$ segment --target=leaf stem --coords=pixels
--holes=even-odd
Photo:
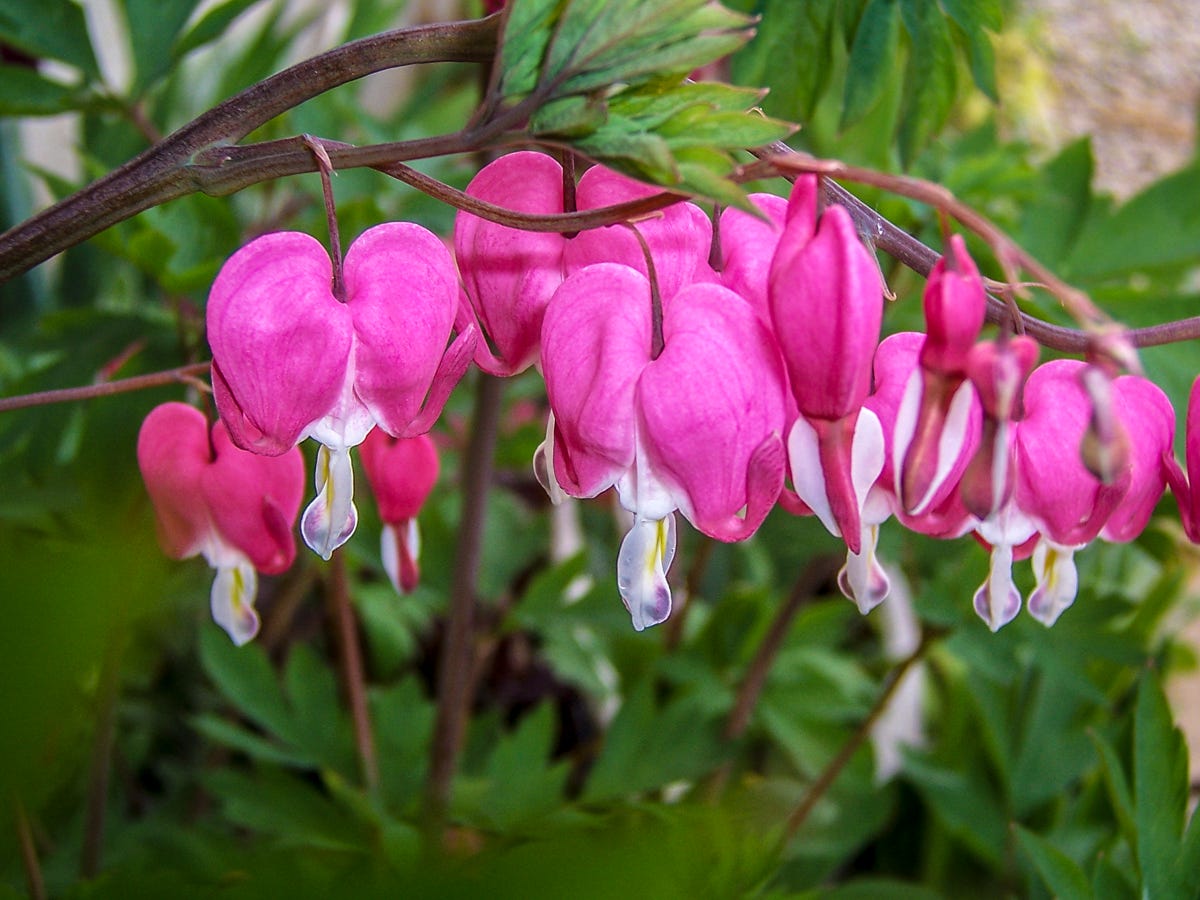
[[[84,832],[80,863],[80,876],[87,879],[93,878],[100,873],[104,841],[109,784],[116,723],[116,711],[120,682],[120,664],[122,653],[122,636],[115,632],[110,635],[100,671],[96,700],[97,705],[95,732],[93,738],[85,807]]]
[[[790,841],[804,824],[815,807],[869,736],[872,728],[886,709],[907,672],[922,659],[938,634],[927,631],[922,634],[921,641],[911,654],[895,665],[889,673],[885,684],[868,714],[809,788],[800,803],[787,819],[783,841]]]
[[[369,795],[374,797],[378,794],[380,781],[378,764],[366,692],[364,669],[356,621],[350,597],[349,582],[343,548],[334,551],[330,561],[328,588],[330,609],[339,647],[344,686],[352,718],[356,743],[365,786]]]
[[[431,848],[439,842],[447,817],[473,693],[474,651],[474,613],[489,490],[492,479],[494,451],[499,424],[504,381],[480,372],[476,384],[472,428],[462,468],[462,507],[448,617],[437,674],[437,704],[426,793],[425,823]]]

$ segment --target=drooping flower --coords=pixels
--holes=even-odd
[[[276,456],[310,435],[321,443],[316,466],[317,497],[304,513],[301,530],[307,544],[325,558],[352,534],[358,517],[352,501],[353,475],[348,453],[376,424],[395,437],[427,432],[471,360],[476,335],[473,325],[464,326],[447,349],[458,307],[459,287],[453,260],[439,237],[412,223],[387,223],[368,230],[350,248],[344,263],[345,302],[333,295],[331,259],[319,243],[308,235],[291,232],[268,234],[244,246],[226,262],[213,285],[207,308],[208,338],[213,351],[213,385],[217,406],[235,444],[257,453]]]
[[[719,284],[691,284],[663,299],[662,354],[653,357],[650,284],[641,273],[621,264],[597,263],[567,278],[547,309],[542,336],[543,370],[554,421],[546,444],[539,451],[547,478],[572,497],[592,497],[615,485],[621,503],[636,519],[618,554],[618,586],[637,631],[666,619],[672,602],[665,575],[675,547],[674,511],[678,509],[697,529],[721,541],[743,540],[755,531],[779,495],[785,465],[780,435],[785,423],[782,364],[768,330],[745,301]]]
[[[454,235],[455,254],[462,274],[465,290],[487,340],[478,340],[475,351],[476,364],[492,375],[507,376],[523,371],[538,360],[541,327],[546,305],[563,279],[563,255],[567,242],[562,234],[530,232],[497,224],[462,211],[456,217]],[[563,169],[557,161],[543,153],[521,151],[499,157],[480,170],[465,190],[470,196],[524,213],[555,214],[564,212]]]
[[[1172,491],[1175,496],[1185,534],[1192,543],[1200,543],[1200,377],[1196,377],[1191,387],[1185,425],[1185,455],[1186,475],[1172,454],[1166,455],[1163,461]]]
[[[178,560],[201,554],[217,572],[211,593],[212,616],[238,646],[255,636],[260,623],[254,608],[258,572],[275,575],[289,568],[295,557],[295,544],[292,533],[304,490],[304,467],[301,452],[294,447],[272,458],[241,450],[232,443],[223,423],[217,422],[211,429],[201,411],[174,401],[154,408],[140,427],[137,449],[138,465],[155,509],[160,543],[167,555]]]
[[[970,417],[979,404],[967,375],[967,357],[983,326],[987,302],[982,281],[960,235],[953,235],[947,255],[938,260],[929,276],[923,298],[927,331],[919,353],[919,368],[911,374],[897,418],[894,451],[897,457],[896,492],[904,511],[915,516],[938,505],[946,496],[965,463],[964,447],[969,435]]]
[[[416,588],[419,579],[420,534],[416,517],[437,482],[440,467],[436,446],[428,434],[410,438],[393,438],[375,429],[366,437],[361,449],[363,466],[378,505],[380,517],[384,524],[381,546],[383,565],[397,592],[409,593]]]
[[[730,206],[721,213],[719,230],[722,259],[721,283],[743,297],[753,306],[765,323],[771,326],[771,315],[768,294],[768,284],[771,266],[784,226],[787,209],[787,199],[772,194],[754,193],[749,198],[766,217],[765,221],[742,210]]]
[[[769,295],[772,318],[799,414],[788,435],[788,458],[795,491],[832,534],[843,538],[851,556],[871,558],[878,530],[863,524],[863,507],[884,463],[884,437],[878,417],[863,406],[870,392],[873,356],[879,339],[883,307],[883,286],[872,254],[859,239],[847,210],[839,206],[830,207],[815,225],[817,179],[804,176],[795,182],[786,221],[770,271]],[[886,596],[882,570],[876,567],[871,578],[875,588],[861,592],[848,576],[840,579],[843,590],[866,612]]]

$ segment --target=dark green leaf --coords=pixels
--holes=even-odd
[[[36,58],[56,59],[77,67],[89,76],[98,77],[99,73],[82,8],[69,0],[6,0],[0,7],[0,41]]]
[[[1017,824],[1015,831],[1019,845],[1027,857],[1032,861],[1045,884],[1058,900],[1089,900],[1093,895],[1084,873],[1072,859],[1043,837]]]
[[[944,124],[955,98],[956,84],[956,64],[949,25],[937,5],[926,0],[900,0],[902,20],[911,42],[906,83],[907,101],[903,113],[898,137],[901,157],[906,165],[910,164],[932,135]]]
[[[773,85],[772,92],[765,98],[764,107],[768,113],[781,118],[804,122],[810,119],[829,77],[832,60],[831,30],[837,5],[836,0],[767,0],[762,9],[762,19],[754,39],[732,60],[732,76],[737,83],[755,86]]]
[[[870,0],[854,38],[848,64],[841,123],[843,129],[859,122],[881,97],[889,80],[897,77],[897,50],[899,42],[900,13],[898,0]]]
[[[52,115],[78,107],[84,97],[77,89],[45,78],[32,69],[20,66],[0,64],[0,115],[10,116],[25,115]]]
[[[591,133],[603,124],[607,117],[607,109],[604,101],[592,96],[572,96],[553,101],[539,108],[530,119],[528,129],[531,134],[543,136],[556,136],[564,138],[581,137]]]
[[[291,715],[269,662],[260,645],[252,643],[240,648],[235,646],[224,632],[211,623],[203,629],[200,638],[200,655],[205,670],[225,696],[256,723],[277,735],[289,735]]]
[[[1139,686],[1135,716],[1134,749],[1134,796],[1137,833],[1137,858],[1145,894],[1150,897],[1180,897],[1176,860],[1179,854],[1183,819],[1189,789],[1186,746],[1175,724],[1157,676],[1149,671],[1144,674]]]
[[[1101,761],[1103,774],[1109,799],[1122,834],[1131,847],[1136,846],[1137,838],[1132,794],[1121,761],[1112,745],[1098,733],[1092,731],[1090,735]]]
[[[562,802],[566,777],[569,773],[569,765],[564,761],[552,766],[548,762],[553,745],[556,725],[553,704],[543,703],[520,721],[514,733],[501,740],[487,763],[488,787],[481,804],[482,810],[489,820],[505,830],[520,822],[547,813]]]

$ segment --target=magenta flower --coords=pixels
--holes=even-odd
[[[771,327],[771,316],[768,292],[768,283],[771,266],[784,226],[787,209],[787,199],[772,194],[756,193],[750,195],[750,200],[767,217],[765,221],[739,209],[730,207],[723,211],[720,218],[720,243],[722,258],[721,283],[748,301],[767,325]]]
[[[643,274],[621,264],[601,263],[580,270],[565,281],[547,308],[542,335],[543,370],[554,421],[546,443],[539,451],[551,496],[559,489],[574,497],[593,497],[615,485],[622,506],[634,515],[634,522],[620,549],[617,584],[637,631],[666,619],[672,602],[665,574],[675,548],[674,511],[678,509],[700,531],[722,541],[743,540],[755,531],[774,503],[782,486],[784,459],[780,435],[785,423],[783,367],[768,330],[745,301],[717,284],[693,284],[666,298],[663,307],[663,351],[653,358],[650,286]]]
[[[439,474],[439,458],[433,441],[427,434],[411,438],[393,438],[375,429],[364,440],[361,451],[363,467],[377,501],[380,517],[384,524],[381,547],[382,562],[390,580],[398,592],[409,593],[415,589],[419,580],[420,535],[416,517],[435,485]]]
[[[843,538],[851,555],[872,560],[877,530],[863,523],[864,504],[884,465],[884,434],[875,413],[863,407],[871,388],[872,363],[880,331],[883,306],[882,284],[872,254],[859,239],[847,210],[837,205],[826,210],[814,228],[817,186],[815,178],[799,178],[793,188],[784,228],[769,274],[769,295],[772,317],[799,415],[788,434],[788,456],[795,491],[832,534]],[[878,583],[883,571],[875,565],[870,582],[848,577],[841,579],[843,589],[865,612],[882,600],[887,590]],[[848,570],[867,572],[860,565],[848,563]],[[860,586],[874,582],[870,590]]]
[[[1166,455],[1163,461],[1172,491],[1176,499],[1185,534],[1194,543],[1200,543],[1200,377],[1196,377],[1191,388],[1185,427],[1185,453],[1186,475],[1172,454]]]
[[[505,376],[516,374],[538,361],[541,326],[546,305],[563,279],[563,255],[567,242],[561,234],[525,231],[496,224],[461,211],[455,221],[454,245],[467,296],[487,340],[476,342],[475,363],[491,374]],[[563,213],[563,170],[557,161],[541,152],[524,151],[503,155],[483,168],[465,189],[470,196],[525,213],[554,214]]]
[[[947,255],[938,260],[928,278],[924,298],[927,333],[920,349],[919,368],[911,374],[897,418],[894,452],[899,461],[896,471],[896,493],[905,512],[916,516],[944,502],[965,467],[972,411],[978,416],[978,401],[967,377],[967,357],[983,326],[986,309],[984,285],[960,235],[953,235]]]
[[[137,448],[139,468],[155,508],[159,540],[167,555],[178,560],[201,554],[217,572],[211,593],[211,608],[214,619],[239,646],[255,636],[260,623],[253,606],[257,588],[257,572],[277,574],[289,568],[295,557],[295,544],[292,534],[304,489],[304,469],[302,455],[296,447],[272,458],[243,451],[233,444],[221,421],[211,428],[201,412],[180,402],[160,404],[147,416],[140,429]]]
[[[304,513],[301,530],[307,544],[325,558],[352,534],[357,521],[349,449],[360,443],[376,424],[393,436],[411,436],[428,431],[470,361],[477,332],[468,324],[447,349],[458,306],[459,286],[453,260],[440,238],[412,223],[389,223],[367,230],[350,248],[344,263],[345,303],[332,293],[332,263],[319,243],[305,234],[286,232],[265,235],[242,248],[227,261],[213,285],[207,308],[208,339],[213,350],[213,384],[218,408],[236,445],[258,453],[277,456],[309,435],[321,443],[316,466],[317,497]]]

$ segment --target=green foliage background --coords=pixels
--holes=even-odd
[[[904,751],[898,775],[879,784],[870,745],[860,748],[793,839],[781,839],[783,823],[867,715],[894,665],[878,612],[865,620],[826,582],[791,622],[744,736],[726,739],[726,722],[750,665],[800,573],[838,551],[817,523],[774,512],[753,542],[726,547],[686,533],[676,565],[695,589],[677,642],[631,629],[611,583],[617,540],[604,502],[581,509],[588,547],[565,562],[548,559],[548,513],[527,465],[541,434],[539,380],[530,373],[508,384],[481,583],[483,675],[453,802],[454,846],[433,859],[422,852],[419,815],[433,714],[429,676],[448,595],[460,498],[454,475],[468,424],[470,379],[457,391],[439,428],[446,475],[424,514],[424,581],[412,598],[395,598],[382,575],[370,499],[348,555],[364,640],[383,787],[374,798],[363,787],[322,610],[324,567],[308,557],[262,592],[271,638],[237,651],[208,620],[206,567],[162,559],[132,453],[138,424],[152,405],[188,394],[181,386],[0,414],[0,604],[6,619],[0,634],[0,824],[28,814],[51,894],[68,897],[329,895],[568,896],[919,898],[943,896],[1186,897],[1200,892],[1200,826],[1186,827],[1187,753],[1160,689],[1162,675],[1193,664],[1173,636],[1194,613],[1195,550],[1183,544],[1170,509],[1132,546],[1096,545],[1080,554],[1081,596],[1051,631],[1023,617],[994,636],[970,612],[969,591],[986,573],[985,552],[967,540],[948,545],[885,528],[883,555],[901,569],[929,649],[922,664],[924,743]],[[737,0],[730,8],[759,18],[756,37],[726,62],[734,83],[771,90],[761,104],[768,115],[803,125],[792,144],[818,154],[935,179],[995,219],[1043,261],[1131,325],[1164,321],[1195,309],[1200,242],[1200,165],[1169,176],[1122,205],[1091,190],[1092,157],[1085,141],[1051,155],[1000,136],[992,114],[967,116],[969,103],[1002,95],[991,46],[1007,15],[996,0]],[[111,170],[173,128],[294,59],[306,21],[285,18],[275,0],[225,0],[198,14],[195,0],[119,1],[130,34],[131,84],[105,84],[82,7],[68,0],[3,0],[0,44],[53,66],[32,69],[15,57],[0,69],[0,225],[26,218],[38,180],[59,197],[78,187],[45,172],[16,127],[18,116],[74,115],[85,180]],[[194,196],[142,214],[0,289],[0,394],[85,384],[124,353],[121,377],[206,358],[202,327],[205,290],[227,254],[264,227],[324,232],[316,178],[269,182],[228,199]],[[533,129],[651,177],[711,195],[744,146],[781,136],[767,119],[744,134],[715,118],[729,139],[688,146],[690,103],[650,82],[613,97],[596,116],[596,81],[578,80],[534,118]],[[306,132],[362,144],[449,132],[467,119],[478,97],[478,74],[468,66],[421,70],[393,111],[368,113],[354,84],[307,103],[261,129],[260,140]],[[344,235],[386,219],[413,219],[448,234],[453,211],[372,171],[346,170],[335,181]],[[90,760],[107,709],[115,734],[102,874],[79,878]],[[1144,354],[1148,373],[1181,405],[1197,367],[1186,343]],[[862,191],[891,220],[938,245],[937,218],[920,204]],[[340,40],[393,26],[403,1],[350,2]],[[887,313],[889,331],[919,326],[919,278],[892,266],[888,281],[903,300]],[[16,830],[0,825],[0,897],[25,885]],[[421,169],[461,188],[475,160],[427,160]],[[746,109],[757,94],[708,93],[713,115]],[[1027,309],[1060,322],[1055,306],[1035,295]],[[517,74],[507,87],[515,100],[534,88]],[[517,5],[533,21],[555,3]],[[602,14],[604,4],[577,2],[578,15]]]

